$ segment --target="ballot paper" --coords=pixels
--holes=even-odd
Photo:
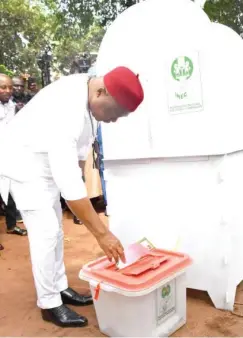
[[[149,252],[153,247],[151,243],[145,238],[142,239],[142,240],[136,243],[130,245],[126,248],[124,250],[125,257],[126,259],[126,263],[123,263],[121,260],[117,265],[118,269],[121,269],[126,267],[132,264],[138,260],[143,256],[148,254]]]
[[[137,242],[138,243],[139,243],[146,248],[150,250],[156,247],[145,237],[144,238]]]

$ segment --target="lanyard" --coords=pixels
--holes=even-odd
[[[97,140],[95,139],[97,134],[98,127],[98,123],[97,126],[97,128],[96,133],[95,133],[93,121],[91,114],[91,112],[88,104],[88,112],[91,126],[92,132],[92,136],[94,140],[94,142],[92,144],[92,149],[93,165],[93,169],[99,169],[99,146]],[[88,87],[88,98],[89,96],[89,84],[90,78],[89,78],[87,83]],[[97,158],[96,159],[95,153],[97,154]]]

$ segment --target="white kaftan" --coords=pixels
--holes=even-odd
[[[88,76],[84,74],[76,74],[62,78],[41,90],[27,105],[23,107],[8,125],[0,136],[0,145],[5,143],[5,147],[0,147],[0,175],[6,178],[10,185],[10,190],[21,213],[28,232],[33,272],[38,298],[38,306],[42,308],[52,308],[61,305],[60,291],[67,289],[67,280],[63,260],[63,236],[60,203],[60,191],[65,200],[75,200],[87,197],[86,189],[82,179],[82,173],[78,163],[79,160],[86,160],[94,138],[94,133],[97,129],[97,123],[87,110],[88,88],[87,84]],[[2,189],[8,189],[7,183]]]

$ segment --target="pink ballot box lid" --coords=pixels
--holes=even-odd
[[[98,282],[104,282],[123,290],[132,291],[140,291],[149,288],[154,285],[189,266],[192,262],[191,258],[185,254],[159,249],[148,250],[140,244],[135,243],[129,246],[125,253],[127,264],[120,268],[114,263],[110,262],[105,256],[84,266],[82,270],[83,275]]]

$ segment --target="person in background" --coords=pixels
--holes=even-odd
[[[20,77],[14,77],[12,78],[13,84],[13,97],[12,99],[13,101],[16,105],[16,113],[24,107],[24,105],[28,103],[29,99],[25,93],[25,84],[24,80]]]
[[[12,100],[15,104],[15,113],[17,114],[24,106],[24,105],[28,103],[30,98],[25,94],[25,82],[23,78],[15,76],[15,77],[12,78],[13,84],[13,93]],[[21,223],[23,222],[22,217],[19,211],[17,209],[17,223]]]
[[[0,74],[0,135],[6,127],[6,126],[12,119],[15,115],[15,110],[16,108],[14,103],[11,98],[13,93],[13,84],[12,80],[8,76],[4,74]],[[9,194],[7,203],[5,205],[5,214],[7,229],[7,234],[14,234],[23,236],[27,235],[27,231],[24,229],[22,229],[16,225],[17,221],[17,211],[16,206],[11,194]],[[13,156],[10,153],[9,156]]]
[[[36,79],[32,77],[29,77],[28,80],[28,91],[27,98],[29,102],[36,94],[37,94],[39,90],[36,82]]]

